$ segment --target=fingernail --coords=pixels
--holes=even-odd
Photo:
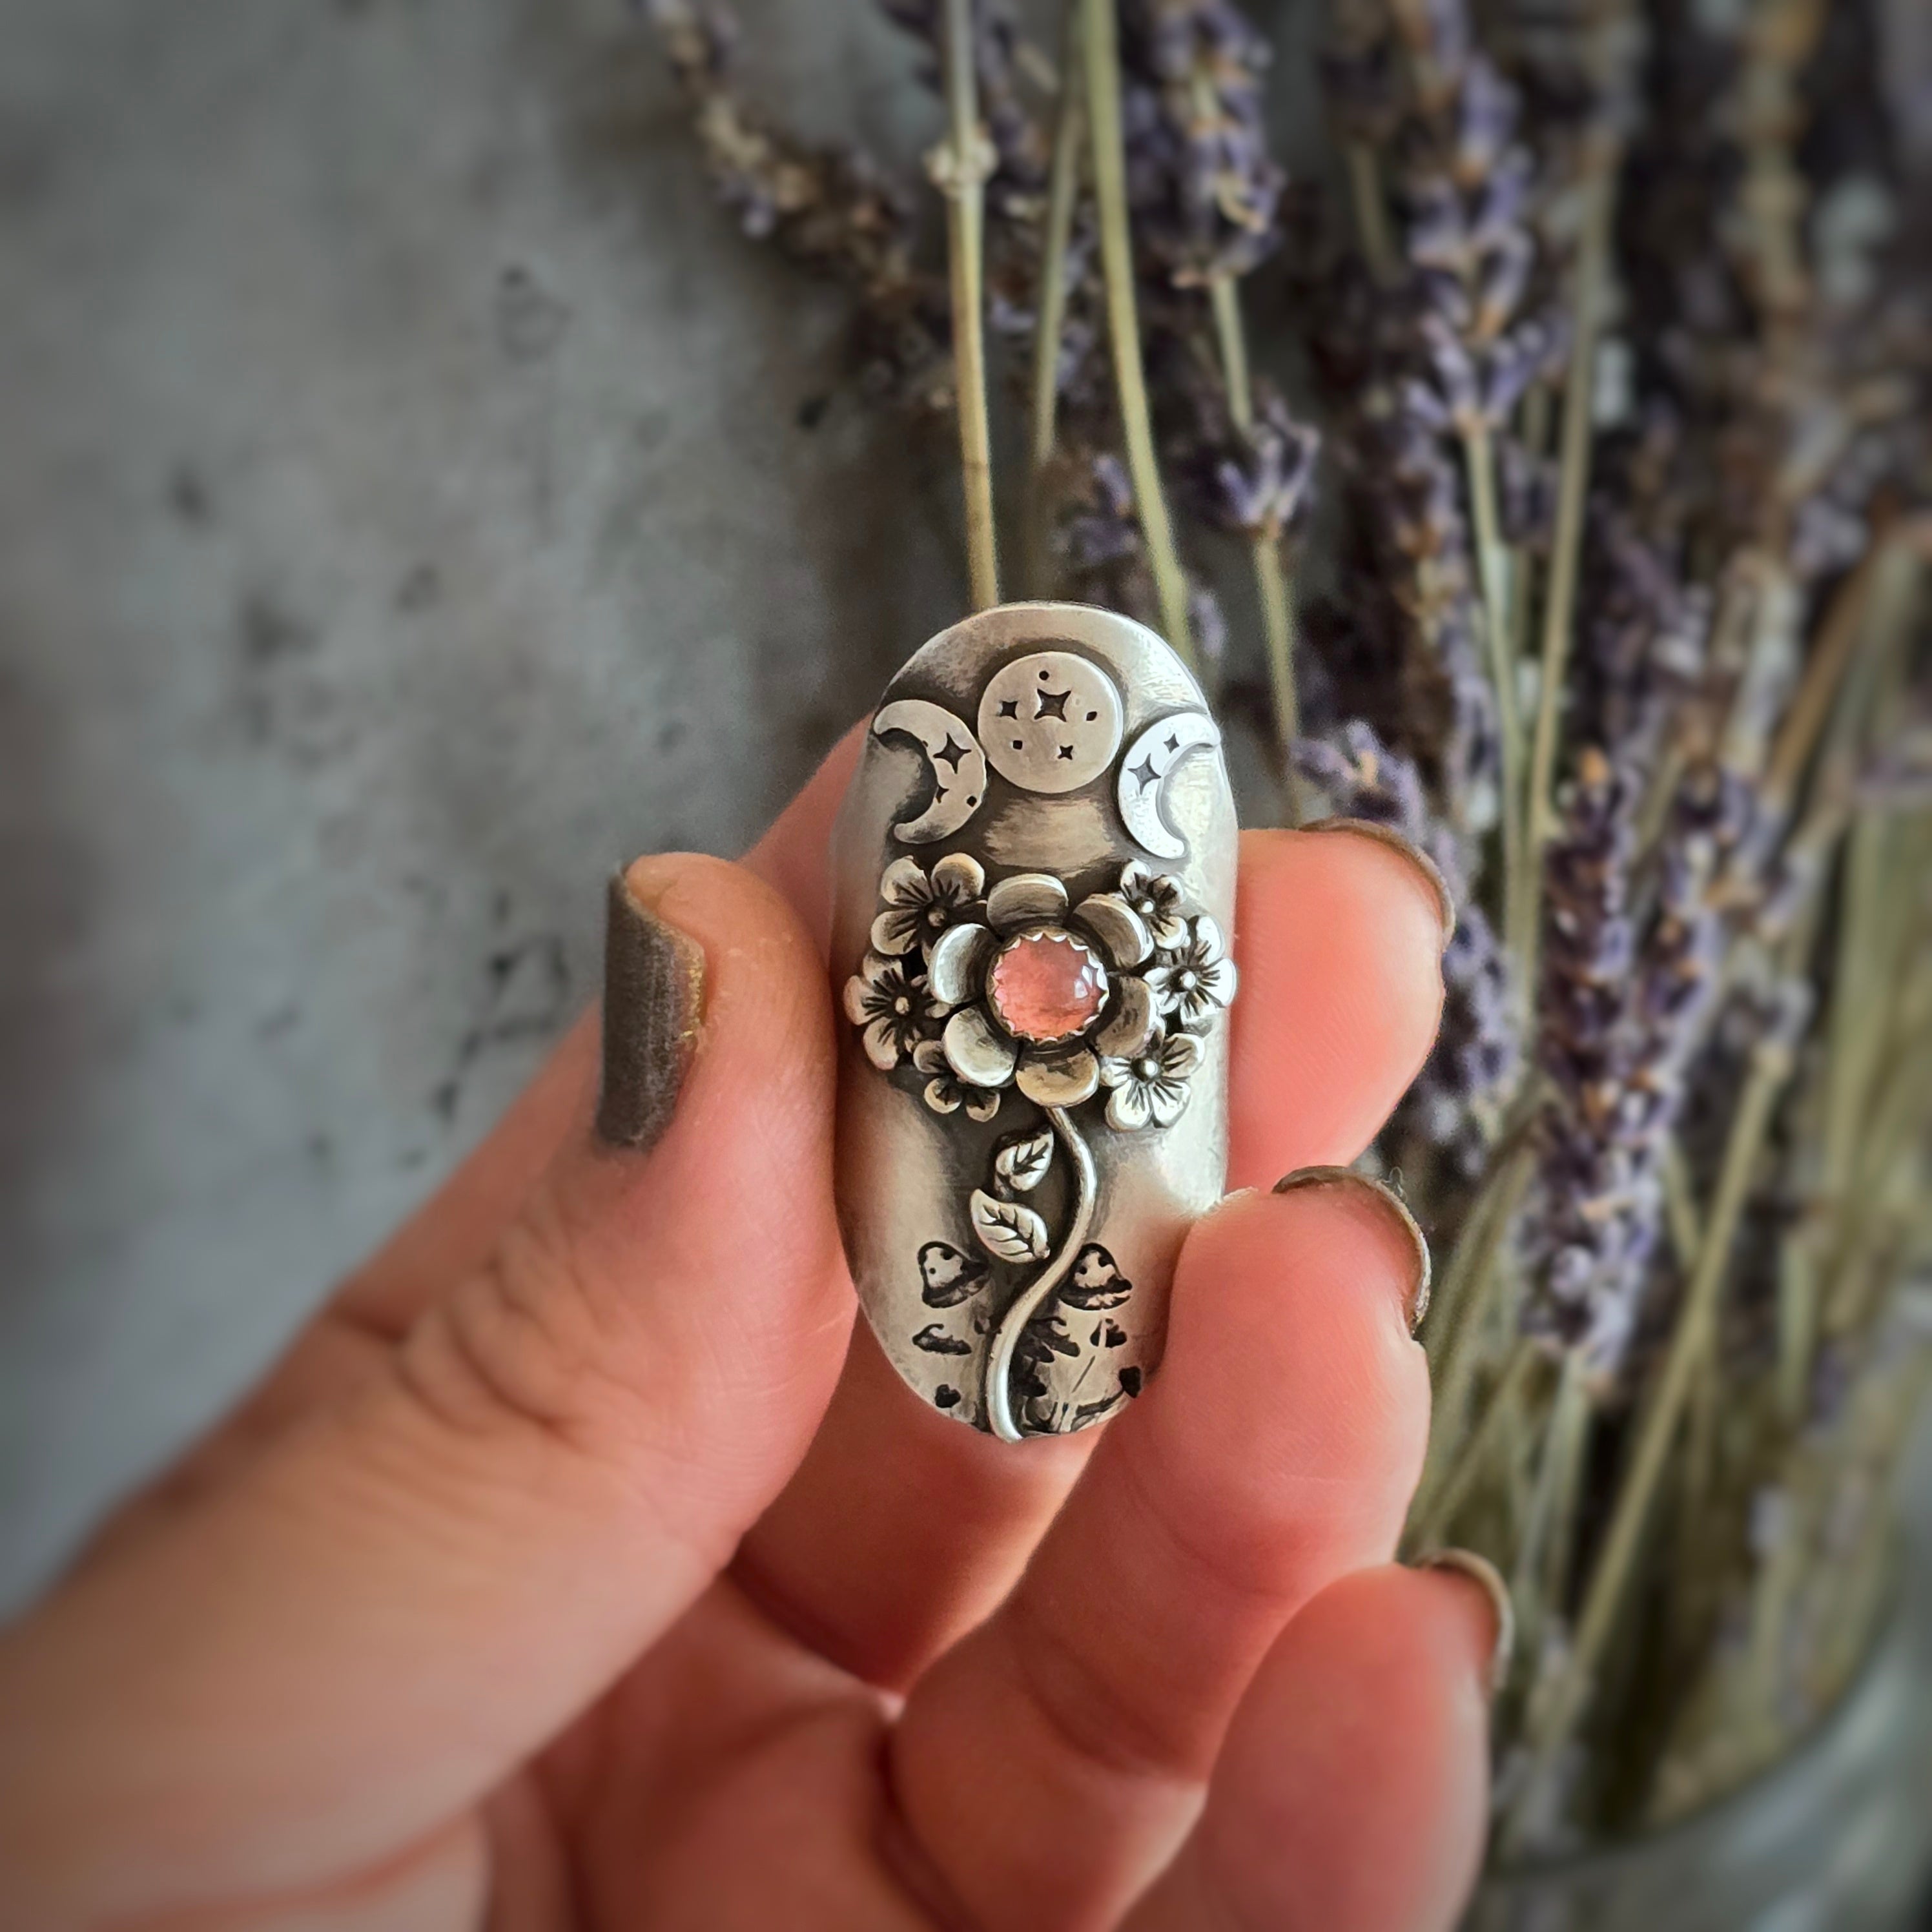
[[[1508,1678],[1515,1646],[1516,1618],[1509,1587],[1494,1563],[1475,1552],[1458,1547],[1447,1547],[1422,1553],[1411,1560],[1412,1568],[1448,1570],[1466,1576],[1481,1588],[1490,1600],[1496,1628],[1489,1673],[1489,1690],[1492,1698],[1501,1691]]]
[[[1375,840],[1402,856],[1418,873],[1434,896],[1439,909],[1443,946],[1446,949],[1456,931],[1458,914],[1454,896],[1439,868],[1430,857],[1412,842],[1387,824],[1362,818],[1335,816],[1311,822],[1298,829],[1306,832],[1338,832],[1352,834]]]
[[[655,1144],[671,1120],[695,1047],[702,1019],[705,963],[702,949],[639,901],[621,871],[610,880],[608,898],[601,1092],[596,1122],[598,1136],[614,1146],[646,1150]]]
[[[1399,1194],[1389,1185],[1347,1166],[1310,1166],[1297,1170],[1278,1181],[1273,1191],[1279,1196],[1306,1189],[1333,1188],[1352,1190],[1372,1202],[1397,1226],[1414,1251],[1415,1266],[1414,1280],[1404,1304],[1409,1329],[1412,1334],[1426,1316],[1431,1292],[1432,1265],[1428,1238]]]

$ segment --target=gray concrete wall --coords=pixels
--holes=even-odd
[[[960,593],[944,451],[837,393],[842,305],[738,236],[713,202],[651,42],[616,0],[3,0],[0,53],[0,1602],[30,1586],[109,1496],[254,1374],[315,1300],[472,1142],[594,986],[601,877],[640,848],[740,849],[910,646],[953,614]],[[750,72],[793,120],[909,154],[934,130],[900,44],[856,0],[747,6]],[[800,406],[834,395],[811,430]]]

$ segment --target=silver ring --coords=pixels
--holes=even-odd
[[[893,678],[876,713],[836,830],[833,963],[844,1007],[836,1168],[842,1227],[860,1300],[886,1352],[909,1384],[940,1411],[1006,1440],[1070,1432],[1104,1420],[1139,1393],[1159,1364],[1173,1262],[1189,1226],[1223,1192],[1237,824],[1216,728],[1190,674],[1154,632],[1114,613],[1045,602],[982,611],[928,640]]]

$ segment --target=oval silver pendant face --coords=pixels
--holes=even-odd
[[[843,1004],[836,1181],[846,1248],[862,1305],[886,1352],[910,1385],[941,1412],[1006,1439],[1072,1432],[1105,1419],[1138,1394],[1160,1361],[1174,1260],[1189,1226],[1223,1192],[1237,826],[1217,732],[1192,677],[1155,633],[1120,616],[1086,606],[1024,603],[982,611],[931,639],[897,674],[877,711],[836,830],[832,974]]]

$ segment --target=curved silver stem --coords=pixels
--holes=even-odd
[[[995,1328],[986,1360],[983,1404],[993,1433],[1003,1441],[1017,1442],[1023,1438],[1012,1407],[1011,1384],[1012,1358],[1026,1325],[1064,1282],[1082,1247],[1093,1217],[1096,1192],[1095,1171],[1090,1154],[1063,1108],[1048,1106],[1042,1111],[1066,1150],[1076,1178],[1073,1209],[1063,1240],[1040,1274],[1012,1303]]]

